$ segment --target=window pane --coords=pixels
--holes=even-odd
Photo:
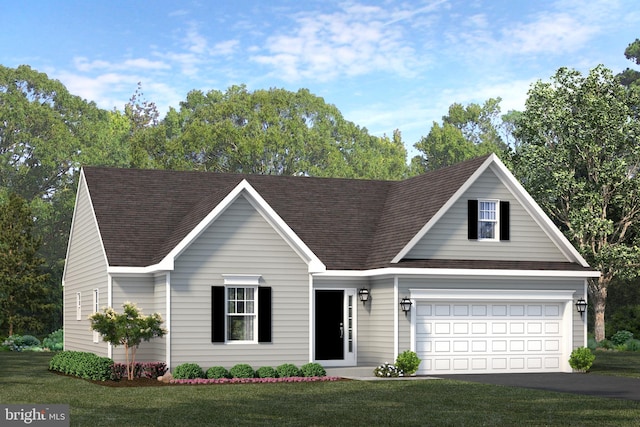
[[[254,298],[254,288],[246,288],[245,291],[245,299],[248,300],[253,300]]]
[[[237,313],[245,313],[245,303],[241,301],[238,301],[237,304]]]
[[[249,314],[251,314],[255,312],[254,309],[254,302],[252,301],[247,301],[246,304],[245,308],[246,310],[245,312]]]
[[[229,301],[228,304],[228,313],[235,313],[235,303],[233,301]]]
[[[230,316],[228,322],[228,334],[229,340],[249,341],[253,340],[253,332],[254,318],[251,316]]]
[[[491,222],[481,222],[479,231],[480,233],[479,237],[482,239],[494,239],[495,237],[495,223]]]
[[[240,300],[244,299],[244,293],[245,289],[243,288],[237,288],[237,297],[236,299]]]
[[[228,295],[228,299],[231,300],[235,300],[235,288],[229,288],[227,289]]]

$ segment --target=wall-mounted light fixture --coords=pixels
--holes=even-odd
[[[405,297],[400,301],[400,305],[402,310],[405,314],[409,312],[411,308],[412,303],[410,299],[406,297]]]
[[[369,297],[369,290],[365,288],[360,288],[358,293],[360,301],[364,302],[363,303],[363,305],[368,301]]]
[[[582,318],[586,310],[588,304],[587,303],[583,298],[580,298],[575,304],[577,310],[581,317]]]

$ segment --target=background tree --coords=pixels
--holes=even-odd
[[[214,90],[208,92],[192,91],[180,105],[180,110],[170,109],[165,118],[158,126],[145,129],[132,140],[132,167],[270,174],[399,179],[406,173],[406,151],[398,133],[390,140],[369,135],[367,130],[345,120],[337,108],[304,89],[292,92],[281,89],[258,90],[251,92],[243,85],[230,87],[226,92]]]
[[[635,70],[627,68],[618,75],[622,84],[628,87],[640,87],[640,71]],[[640,39],[636,39],[635,41],[629,44],[625,50],[624,54],[626,58],[632,61],[637,65],[640,65]]]
[[[122,146],[126,133],[118,114],[99,109],[95,105],[69,93],[61,83],[24,65],[14,69],[0,66],[0,191],[16,193],[26,200],[37,222],[33,230],[33,235],[43,241],[38,254],[44,258],[49,279],[47,283],[55,310],[46,329],[55,330],[62,326],[62,298],[61,281],[78,176],[77,172],[82,164],[123,166],[128,163],[128,148]]]
[[[491,153],[502,155],[507,147],[501,134],[502,124],[500,113],[500,98],[491,98],[482,105],[472,103],[466,106],[456,103],[449,106],[448,115],[443,116],[442,126],[434,122],[429,134],[413,146],[423,154],[413,158],[411,168],[413,174],[448,166],[483,155]]]
[[[637,275],[640,264],[640,251],[636,226],[640,220],[640,192],[638,176],[640,153],[640,120],[637,109],[640,102],[639,91],[624,88],[608,69],[600,65],[584,77],[578,71],[560,68],[550,83],[536,82],[529,92],[525,110],[517,123],[516,135],[521,142],[512,159],[514,172],[531,194],[591,265],[602,273],[599,279],[590,279],[588,288],[595,314],[595,337],[598,342],[605,338],[605,310],[609,286],[615,278],[629,278]]]
[[[119,314],[111,307],[104,308],[102,312],[95,313],[89,317],[92,330],[96,331],[102,335],[104,341],[108,342],[115,346],[124,345],[127,369],[127,374],[129,381],[134,378],[136,352],[140,344],[144,341],[148,341],[154,338],[163,336],[168,332],[161,327],[163,321],[161,316],[158,312],[146,317],[134,303],[128,302],[123,303],[123,313]]]
[[[2,197],[0,204],[0,333],[8,335],[41,332],[43,331],[54,308],[50,300],[51,289],[47,285],[48,276],[43,271],[43,259],[36,255],[41,242],[33,235],[35,224],[29,207],[24,199],[14,193]]]

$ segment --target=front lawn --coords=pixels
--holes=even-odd
[[[70,404],[72,426],[163,426],[242,425],[376,425],[618,425],[640,425],[640,402],[592,397],[446,380],[392,381],[346,381],[315,383],[256,384],[114,388],[51,373],[47,369],[51,353],[0,353],[0,403]]]
[[[602,375],[625,376],[627,377],[640,378],[640,352],[598,350],[595,352],[596,358],[590,372]]]

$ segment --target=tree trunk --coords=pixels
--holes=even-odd
[[[594,312],[594,328],[595,340],[599,342],[605,339],[605,311],[608,286],[611,281],[602,276],[597,281],[590,279],[589,284],[590,295],[593,302]]]

